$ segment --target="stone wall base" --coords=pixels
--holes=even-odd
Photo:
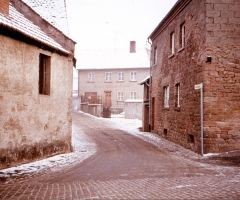
[[[8,148],[6,149],[0,148],[0,169],[11,167],[16,165],[38,160],[41,159],[49,157],[55,155],[63,153],[67,153],[72,151],[72,147],[70,141],[69,143],[63,140],[57,140],[50,143],[46,142],[42,142],[36,143],[33,145],[25,145],[18,147]]]

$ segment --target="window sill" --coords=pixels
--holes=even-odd
[[[174,110],[176,111],[180,111],[180,107],[175,107]]]
[[[125,81],[123,80],[119,80],[116,82],[121,82],[121,83]]]
[[[124,102],[124,100],[117,100],[117,102]]]
[[[169,111],[171,109],[169,107],[165,107],[161,109],[164,110]]]
[[[179,49],[178,52],[180,52],[184,50],[186,48],[183,47]]]
[[[130,82],[137,82],[137,80],[130,80]]]
[[[112,81],[105,81],[105,83],[112,83]]]
[[[52,95],[48,94],[41,94],[43,93],[39,94],[39,96],[48,98],[49,97]]]
[[[88,83],[95,83],[95,81],[88,81]]]
[[[172,55],[168,56],[169,59],[175,56],[174,55],[173,53]]]
[[[158,65],[156,63],[151,66],[154,67]]]

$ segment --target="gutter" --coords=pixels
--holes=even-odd
[[[155,39],[175,18],[192,0],[178,0],[175,4],[167,14],[158,25],[150,35],[148,38]]]
[[[149,37],[147,40],[150,45],[151,45],[150,56],[150,69],[149,84],[149,125],[148,129],[150,133],[151,131],[151,126],[152,122],[151,124],[152,107],[152,94],[151,96],[152,92],[152,44],[149,40]]]

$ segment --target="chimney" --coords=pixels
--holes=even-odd
[[[8,15],[9,13],[9,1],[11,0],[0,0],[0,12],[5,15]]]
[[[130,53],[135,53],[136,51],[136,42],[134,41],[130,41]]]

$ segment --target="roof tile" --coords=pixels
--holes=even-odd
[[[20,13],[13,7],[11,3],[10,2],[9,15],[10,16],[6,16],[0,13],[0,26],[4,26],[14,30],[18,31],[23,34],[37,41],[42,42],[42,43],[68,54],[69,52],[65,49],[58,43],[55,41],[40,29],[41,28],[37,26],[32,22],[26,18],[25,17],[24,15]]]

